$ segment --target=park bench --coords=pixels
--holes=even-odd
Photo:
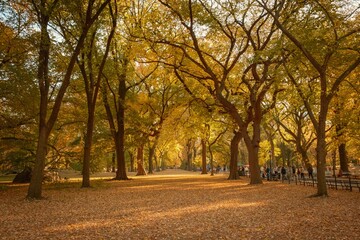
[[[328,178],[326,179],[326,183],[329,188],[335,189],[339,189],[352,191],[353,189],[357,189],[360,193],[360,181],[355,179],[355,180],[350,177],[346,178],[336,178],[338,179],[332,178]]]
[[[331,179],[326,179],[326,183],[329,188],[334,189],[336,188],[335,180]]]
[[[328,188],[333,189],[339,189],[353,191],[359,191],[360,193],[360,182],[359,175],[350,175],[347,177],[340,177],[335,178],[331,176],[327,176],[326,179],[326,184]],[[315,178],[295,178],[296,184],[298,184],[306,186],[313,186],[313,187],[317,186],[317,179]]]

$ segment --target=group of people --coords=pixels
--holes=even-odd
[[[261,167],[261,170],[262,178],[269,180],[288,180],[287,169],[285,166],[276,166],[272,168],[265,166],[266,167]],[[307,170],[305,171],[305,168],[301,167],[295,168],[297,167],[293,166],[291,167],[292,175],[293,177],[297,177],[299,179],[305,179],[305,174],[307,171],[308,175],[308,178],[312,178],[313,180],[313,170],[312,166],[308,166]]]
[[[298,178],[301,179],[305,179],[305,168],[301,167],[299,168],[297,168],[296,173]],[[313,175],[313,171],[314,172],[312,167],[311,165],[307,167],[308,178],[314,179]],[[295,170],[293,170],[293,174],[295,175]]]
[[[266,167],[261,167],[261,170],[262,178],[269,180],[278,180],[283,179],[281,180],[287,179],[287,168],[286,170],[285,166],[277,166],[272,168],[268,167],[264,166]]]

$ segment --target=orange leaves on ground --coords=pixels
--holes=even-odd
[[[253,186],[248,184],[248,179],[244,178],[239,181],[226,181],[227,175],[208,176],[197,173],[191,174],[178,170],[168,170],[159,175],[134,177],[133,181],[105,181],[91,189],[81,189],[77,186],[64,188],[44,186],[45,199],[40,201],[25,201],[26,187],[12,187],[0,192],[0,239],[268,239],[272,238],[287,239],[359,239],[360,213],[360,196],[359,192],[336,191],[330,190],[330,198],[307,198],[317,190],[311,187],[288,185],[274,182]]]

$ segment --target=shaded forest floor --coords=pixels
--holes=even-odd
[[[81,182],[72,182],[44,185],[43,192],[45,199],[34,201],[25,200],[27,185],[0,185],[0,239],[273,239],[360,239],[360,192],[354,192],[329,190],[329,198],[308,198],[317,191],[312,187],[282,184],[277,182],[266,182],[262,185],[248,185],[248,178],[243,178],[238,181],[226,181],[227,175],[221,174],[212,177],[178,170],[167,170],[159,174],[148,176],[134,177],[129,181],[116,181],[100,180],[92,181],[93,188],[80,189]]]

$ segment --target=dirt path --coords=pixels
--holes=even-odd
[[[315,192],[315,188],[266,182],[262,185],[251,186],[246,179],[238,181],[226,181],[226,175],[220,174],[213,177],[177,170],[168,170],[152,176],[135,177],[130,181],[99,181],[93,182],[94,187],[89,189],[81,189],[79,183],[71,183],[59,185],[44,185],[44,200],[30,202],[24,199],[28,186],[14,187],[0,190],[0,239],[272,239],[360,239],[360,192],[330,191],[330,198],[310,198],[306,197]]]

